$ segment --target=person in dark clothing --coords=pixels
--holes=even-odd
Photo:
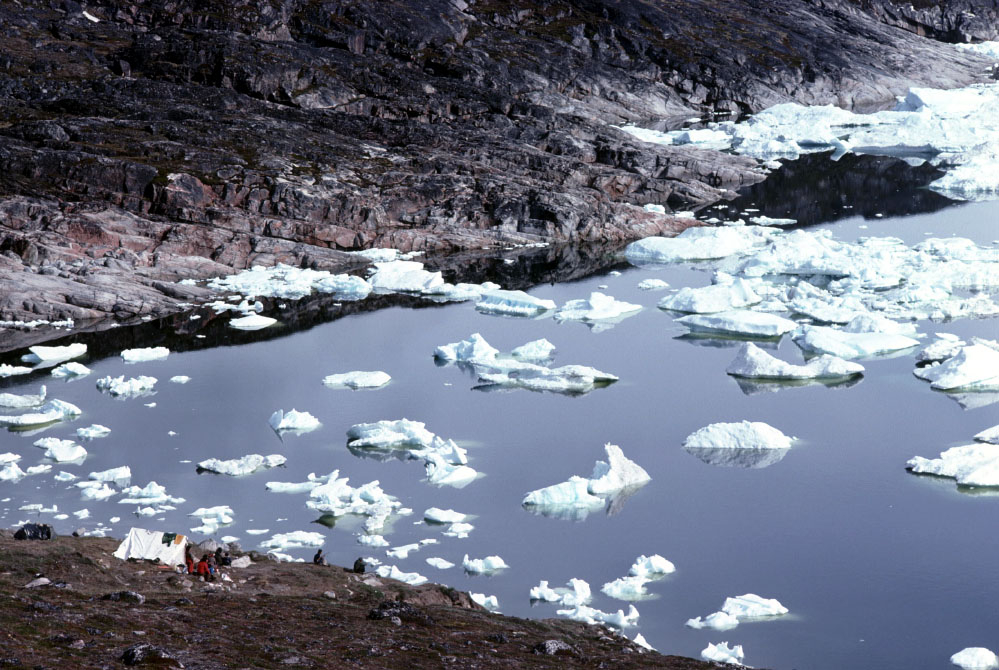
[[[220,566],[231,566],[232,560],[229,552],[225,551],[219,563]]]
[[[313,558],[313,564],[318,565],[327,566],[328,563],[323,553],[322,549],[319,549]]]
[[[216,566],[219,567],[224,563],[222,563],[223,555],[223,551],[221,547],[218,547],[214,554],[214,558]]]
[[[363,558],[358,558],[355,562],[353,566],[353,573],[364,574],[366,565]]]
[[[196,570],[196,564],[190,552],[190,548],[188,547],[185,552],[185,560],[187,572],[189,574],[195,574]]]

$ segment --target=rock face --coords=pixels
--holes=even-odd
[[[616,130],[612,124],[643,123],[715,112],[751,112],[787,100],[867,107],[883,104],[912,84],[954,86],[979,78],[987,62],[913,33],[945,37],[986,35],[986,23],[965,18],[964,7],[986,17],[990,2],[916,3],[919,11],[876,0],[683,1],[657,4],[633,0],[467,2],[463,0],[375,3],[358,0],[242,0],[206,3],[189,0],[96,0],[92,2],[26,0],[0,5],[0,277],[0,319],[129,317],[166,314],[205,292],[173,283],[278,261],[330,270],[352,267],[344,251],[384,245],[439,254],[535,242],[606,243],[680,230],[685,222],[641,210],[647,202],[685,209],[718,199],[765,176],[752,160],[701,149],[645,145]]]

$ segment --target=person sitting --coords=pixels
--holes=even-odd
[[[316,565],[327,566],[329,565],[323,553],[322,549],[319,549],[313,558],[313,563]]]
[[[232,562],[232,559],[229,552],[225,551],[219,563],[220,566],[231,566]]]
[[[209,569],[208,558],[208,554],[203,554],[203,555],[197,565],[197,575],[204,581],[211,581],[213,578]]]
[[[208,554],[207,557],[208,568],[211,575],[213,579],[218,575],[218,568],[214,554]]]
[[[185,556],[186,569],[188,574],[195,574],[196,570],[196,564],[190,552],[190,549],[186,549]]]

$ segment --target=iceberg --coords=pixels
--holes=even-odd
[[[465,572],[471,574],[483,574],[490,575],[509,567],[500,556],[494,555],[479,559],[469,559],[469,555],[465,553],[462,564]]]
[[[649,580],[659,579],[666,575],[675,572],[675,568],[674,564],[658,554],[650,556],[639,556],[629,570],[629,575],[643,577]]]
[[[417,551],[423,546],[419,543],[412,543],[405,545],[394,547],[386,551],[386,555],[393,558],[402,559],[406,559],[410,553]]]
[[[476,304],[476,310],[483,312],[513,316],[535,316],[556,309],[554,301],[534,297],[520,290],[495,290],[483,293],[481,297]]]
[[[345,274],[333,275],[328,272],[294,267],[279,263],[269,269],[258,265],[233,275],[208,280],[207,286],[218,290],[238,292],[245,296],[254,296],[293,299],[298,299],[309,295],[314,291],[333,294],[340,300],[362,300],[371,292],[370,284],[362,278]]]
[[[391,378],[387,373],[380,371],[355,371],[351,372],[326,376],[323,380],[323,384],[331,388],[345,387],[353,389],[366,388],[375,388],[383,386],[389,382]]]
[[[322,547],[325,543],[325,537],[322,533],[305,531],[292,531],[294,532],[274,534],[271,538],[260,543],[260,546],[265,549],[270,549],[283,550],[301,548],[315,548]]]
[[[769,354],[751,342],[742,345],[735,359],[726,370],[727,374],[741,378],[775,380],[802,380],[811,379],[828,380],[843,379],[863,374],[864,366],[832,355],[824,354],[810,360],[804,365],[796,365],[785,362]]]
[[[64,346],[37,346],[29,347],[29,354],[22,356],[22,361],[30,363],[34,363],[53,364],[82,356],[87,352],[87,345],[82,343],[75,343]]]
[[[710,644],[700,652],[700,657],[704,660],[712,662],[736,665],[743,665],[744,655],[743,645],[735,645],[729,648],[727,640],[716,644]]]
[[[250,454],[237,459],[223,460],[215,458],[208,459],[198,463],[198,470],[233,476],[240,476],[247,475],[262,469],[268,469],[284,464],[286,460],[284,456],[277,454],[266,456],[255,454]]]
[[[313,431],[319,428],[322,424],[313,416],[307,412],[300,412],[294,409],[286,413],[280,409],[274,412],[269,419],[269,424],[274,431],[280,435],[284,433],[289,432],[296,434],[300,434]]]
[[[71,440],[58,439],[49,437],[50,438],[42,438],[34,442],[34,446],[45,449],[44,456],[56,462],[82,462],[87,456],[87,450]]]
[[[738,626],[739,620],[734,616],[724,612],[720,611],[711,614],[703,618],[699,617],[687,620],[685,625],[691,628],[698,629],[709,628],[720,631],[724,631],[732,629]]]
[[[978,433],[973,437],[976,441],[999,445],[999,425],[997,425]],[[2,462],[1,458],[0,462]]]
[[[28,475],[24,471],[20,469],[16,462],[6,462],[0,470],[0,481],[11,482],[16,482]]]
[[[133,485],[125,488],[121,491],[123,498],[118,500],[118,504],[141,504],[150,505],[179,504],[185,502],[184,498],[176,497],[168,495],[164,486],[160,485],[156,481],[151,481],[144,487]],[[229,513],[231,516],[231,509]]]
[[[999,351],[984,344],[976,343],[971,345],[961,347],[957,354],[941,363],[914,369],[915,376],[931,382],[931,388],[949,391],[999,390]]]
[[[958,666],[966,670],[994,670],[999,667],[999,657],[989,649],[980,647],[966,648],[954,654],[950,658],[950,662],[954,665]]]
[[[172,383],[183,384],[187,383],[192,379],[188,376],[184,375],[177,375],[171,377],[169,381]]]
[[[750,282],[743,279],[736,279],[730,283],[718,283],[703,287],[695,288],[686,287],[682,288],[675,294],[659,301],[658,305],[660,309],[691,313],[713,313],[729,311],[747,307],[761,302],[762,298],[754,291]]]
[[[609,384],[620,379],[616,376],[587,366],[577,365],[568,365],[555,368],[551,368],[530,364],[526,364],[518,369],[497,372],[480,372],[479,381],[487,385],[494,385],[498,387],[517,388],[566,394],[581,394]]]
[[[401,503],[381,489],[377,480],[368,483],[356,488],[348,484],[349,478],[339,478],[339,470],[334,470],[326,479],[325,483],[312,489],[305,505],[311,509],[337,516],[352,514],[368,516],[365,527],[367,534],[373,534],[383,527],[384,523],[391,514],[404,512]]]
[[[550,588],[547,581],[542,580],[538,586],[531,588],[529,594],[532,601],[555,602],[570,607],[574,607],[590,602],[592,595],[589,584],[583,580],[574,578],[569,580],[567,587]]]
[[[426,448],[432,445],[436,436],[425,428],[425,423],[404,419],[397,420],[384,420],[373,423],[357,424],[351,427],[347,432],[348,446],[355,447],[367,447],[383,449],[411,446]]]
[[[809,326],[805,325],[792,335],[793,341],[804,351],[822,354],[828,354],[845,359],[866,358],[903,350],[918,346],[919,341],[905,335],[881,333],[853,333],[824,326]]]
[[[450,509],[446,510],[434,507],[427,509],[424,514],[424,519],[430,523],[441,524],[448,524],[462,522],[466,520],[468,515],[460,513]]]
[[[99,379],[96,383],[97,389],[113,396],[128,398],[142,396],[151,394],[157,381],[156,378],[148,376],[141,376],[125,380],[124,376],[114,377],[109,376]]]
[[[589,481],[588,490],[590,494],[606,497],[630,487],[642,486],[652,479],[645,470],[629,459],[624,456],[623,452],[619,446],[607,443],[604,448],[607,455],[607,461],[597,461],[595,465]]]
[[[956,355],[967,343],[954,334],[946,333],[935,333],[936,339],[922,349],[916,356],[917,363],[941,362]]]
[[[368,280],[373,290],[380,293],[401,292],[418,293],[429,292],[444,284],[441,272],[431,272],[424,269],[424,264],[416,261],[394,260],[374,263],[374,269]]]
[[[744,310],[731,310],[710,314],[695,314],[679,318],[676,322],[688,327],[691,331],[701,333],[710,333],[734,336],[766,338],[777,338],[798,328],[798,324],[793,321],[773,314]]]
[[[651,278],[653,279],[646,279],[639,282],[637,286],[640,290],[649,291],[656,291],[668,289],[671,286],[663,280]]]
[[[73,404],[56,399],[53,399],[33,412],[19,415],[0,415],[0,426],[6,426],[13,429],[21,429],[53,423],[59,421],[74,419],[83,412]]]
[[[120,355],[125,363],[133,363],[149,361],[166,359],[170,353],[169,349],[165,347],[154,347],[152,348],[140,348],[123,350]]]
[[[470,598],[476,603],[488,610],[495,612],[499,610],[498,598],[494,595],[487,596],[481,593],[469,593]]]
[[[795,439],[785,435],[777,429],[763,422],[742,421],[737,423],[714,423],[698,430],[688,436],[685,440],[683,446],[689,448],[721,449],[719,448],[760,450],[767,449],[789,449]]]
[[[9,393],[0,393],[0,407],[15,409],[23,409],[37,406],[44,403],[46,396],[46,386],[41,386],[37,395],[31,395],[29,394],[21,395]]]
[[[76,432],[79,439],[91,440],[105,437],[110,434],[111,429],[98,424],[94,424],[88,427],[78,428]]]
[[[310,492],[315,488],[325,483],[325,477],[317,477],[314,473],[310,473],[307,481],[296,483],[271,481],[265,483],[265,489],[269,491],[283,493],[306,493]]]
[[[935,459],[928,459],[917,456],[907,461],[906,465],[910,472],[953,478],[959,486],[982,487],[999,487],[999,445],[987,443],[977,443],[953,447],[941,452],[940,457]]]
[[[637,576],[625,576],[604,584],[601,589],[604,594],[612,598],[628,601],[639,600],[647,598],[650,594],[646,590],[644,585],[649,581],[645,578]]]
[[[476,470],[467,465],[450,463],[440,454],[436,452],[430,452],[424,455],[427,481],[436,486],[449,486],[460,489],[475,480],[478,474]]]
[[[392,579],[406,583],[412,586],[418,586],[427,583],[429,580],[425,577],[415,572],[406,573],[402,571],[397,567],[393,565],[381,565],[374,570],[379,577]]]
[[[231,319],[228,324],[231,328],[242,330],[257,330],[265,328],[277,323],[276,319],[270,317],[266,317],[258,314],[252,314],[242,317]]]
[[[553,317],[557,321],[564,321],[568,320],[590,322],[612,320],[618,320],[636,313],[642,309],[641,305],[619,301],[612,297],[599,292],[592,292],[589,299],[570,300],[556,310]]]
[[[51,372],[51,376],[59,378],[72,378],[85,376],[90,374],[91,370],[85,366],[81,364],[73,362],[68,362],[55,367]]]
[[[626,628],[636,625],[640,614],[635,606],[631,604],[626,615],[621,609],[612,614],[584,605],[578,605],[571,609],[557,610],[555,614],[572,620],[590,624],[603,623],[618,628]]]
[[[0,364],[0,378],[5,378],[11,376],[29,374],[33,371],[32,368],[21,366],[14,366],[7,364]]]
[[[491,364],[501,352],[493,347],[478,333],[474,333],[466,340],[439,346],[434,350],[434,357],[442,361],[449,362],[469,363],[480,362],[484,364]]]
[[[220,526],[231,524],[234,519],[234,514],[232,509],[228,506],[217,506],[208,508],[199,508],[187,515],[195,517],[202,522],[202,526],[192,529],[193,532],[198,532],[206,534],[212,534],[216,532]]]
[[[718,630],[728,630],[734,628],[742,621],[775,617],[788,613],[788,609],[775,599],[768,599],[751,593],[740,596],[726,598],[720,611],[707,616],[703,619],[699,617],[687,621],[686,626],[698,629],[709,627]]]
[[[429,557],[426,559],[426,563],[435,568],[443,570],[452,568],[455,564],[442,558],[438,557]]]
[[[106,470],[89,473],[88,479],[92,481],[111,482],[118,486],[125,486],[129,484],[131,477],[131,471],[129,466],[121,466]]]
[[[630,263],[637,265],[644,263],[657,263],[662,264],[680,261],[688,261],[718,259],[748,252],[766,243],[772,234],[771,229],[756,227],[691,227],[674,237],[649,237],[630,243],[625,250],[625,256]]]

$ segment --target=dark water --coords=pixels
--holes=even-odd
[[[907,474],[903,463],[913,455],[936,456],[945,447],[968,443],[975,432],[999,423],[999,403],[969,410],[912,376],[913,355],[865,362],[867,373],[858,384],[831,389],[820,385],[748,394],[723,371],[735,355],[737,342],[679,338],[686,331],[654,306],[664,292],[644,292],[635,288],[641,278],[663,278],[673,286],[708,284],[709,274],[680,265],[668,269],[628,268],[619,277],[604,273],[537,287],[531,293],[563,303],[607,284],[607,293],[647,309],[602,333],[578,324],[480,315],[467,303],[414,309],[414,302],[324,322],[322,317],[263,337],[212,329],[204,340],[174,332],[184,321],[145,326],[151,340],[168,341],[175,350],[166,361],[126,365],[115,355],[82,360],[95,371],[89,377],[68,383],[37,375],[4,380],[3,391],[35,393],[39,382],[85,411],[79,420],[32,436],[0,432],[0,449],[24,455],[21,468],[41,462],[41,451],[30,444],[40,436],[71,437],[77,427],[100,422],[113,430],[110,437],[85,443],[90,455],[83,465],[60,468],[1,487],[0,521],[6,525],[36,517],[16,510],[23,503],[57,503],[61,513],[89,507],[92,518],[56,522],[57,531],[119,517],[112,534],[122,536],[132,526],[184,531],[199,524],[185,515],[196,507],[231,504],[237,521],[217,535],[237,535],[246,549],[273,533],[307,529],[328,534],[326,548],[332,562],[347,564],[365,554],[462,589],[498,596],[503,613],[538,617],[554,616],[555,605],[531,606],[528,589],[547,579],[555,587],[575,576],[589,581],[596,597],[592,605],[608,612],[628,606],[599,593],[600,585],[623,575],[639,554],[661,554],[677,565],[677,573],[647,586],[658,598],[639,602],[639,627],[627,631],[632,638],[637,631],[663,652],[696,656],[708,642],[726,641],[745,645],[747,664],[772,668],[949,668],[948,657],[966,646],[999,647],[999,497],[963,493],[952,482]],[[580,363],[616,374],[622,379],[581,397],[521,392],[472,391],[475,379],[456,367],[437,367],[431,357],[434,347],[479,333],[502,351],[544,336],[558,347],[557,364]],[[342,518],[332,530],[311,522],[318,516],[304,507],[306,495],[264,491],[264,482],[302,480],[338,468],[355,485],[377,479],[389,494],[397,495],[415,514],[396,519],[384,532],[392,547],[432,537],[441,540],[399,561],[355,543],[360,521]],[[470,464],[485,475],[460,491],[422,483],[423,465],[354,457],[345,447],[345,431],[354,423],[409,417],[468,448]],[[566,480],[572,474],[587,475],[610,441],[649,472],[653,480],[611,514],[596,512],[580,523],[544,517],[523,511],[519,502],[527,491]],[[762,420],[801,440],[779,461],[763,468],[717,467],[681,449],[682,439],[708,422]],[[930,233],[968,236],[986,244],[998,237],[999,205],[975,204],[895,218],[854,217],[828,224],[842,240],[862,235],[895,235],[915,244]],[[61,468],[85,477],[87,472],[130,464],[134,483],[165,485],[188,501],[160,519],[135,519],[131,506],[81,501],[76,490],[52,480]],[[750,592],[779,599],[792,613],[775,621],[746,623],[722,633],[684,628],[685,619],[717,611],[726,597]],[[240,478],[196,474],[194,462],[210,457],[284,453],[288,466]],[[147,374],[159,378],[154,397],[119,400],[101,394],[93,387],[97,377]],[[327,374],[352,370],[385,370],[394,378],[385,389],[366,391],[329,390],[320,383]],[[419,522],[426,507],[452,508],[475,516],[471,536],[460,540]],[[281,440],[266,425],[271,412],[294,407],[320,418],[322,429]],[[466,577],[461,571],[461,557],[500,554],[511,567],[494,577]],[[921,331],[999,337],[994,319],[919,325]],[[775,349],[780,358],[800,362],[800,352],[784,340]],[[459,565],[440,572],[423,561],[431,555]],[[167,379],[185,373],[193,380],[184,386]],[[245,529],[269,528],[270,534],[253,538]]]

